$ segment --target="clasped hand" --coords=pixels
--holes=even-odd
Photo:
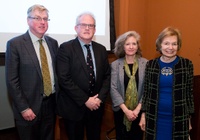
[[[90,97],[89,98],[86,102],[85,104],[91,111],[96,110],[100,107],[101,101],[98,97],[98,94],[94,95],[96,96]]]
[[[140,113],[136,110],[127,110],[125,113],[126,116],[129,121],[133,121],[138,117],[138,113]]]

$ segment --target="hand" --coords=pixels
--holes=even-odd
[[[125,112],[124,112],[128,120],[131,121],[135,120],[135,117],[132,110],[127,109]]]
[[[190,117],[189,120],[189,131],[192,130],[191,119]]]
[[[99,106],[100,106],[101,102],[102,102],[99,98],[95,98],[96,101]]]
[[[138,110],[137,108],[133,110],[133,119],[135,120],[137,118],[140,111],[141,110]]]
[[[142,113],[141,118],[139,124],[139,125],[141,128],[141,130],[145,131],[146,121],[145,117],[145,113]]]
[[[120,107],[123,111],[129,121],[132,121],[136,119],[137,118],[137,114],[138,114],[136,110],[132,111],[133,110],[128,109],[124,103],[123,103],[119,105],[121,106]]]
[[[21,113],[24,119],[28,121],[31,121],[35,119],[36,117],[36,116],[32,110],[33,109],[28,108],[30,109],[28,109]]]
[[[96,96],[90,97],[89,98],[86,102],[85,104],[91,111],[96,110],[100,107],[100,100],[96,97],[98,97],[98,94],[94,95]]]

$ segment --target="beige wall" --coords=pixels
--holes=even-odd
[[[159,55],[155,50],[155,41],[158,35],[164,28],[168,26],[172,26],[177,28],[181,31],[182,35],[182,40],[183,42],[181,50],[179,51],[179,55],[188,58],[193,61],[194,67],[194,75],[200,75],[200,42],[199,44],[200,38],[200,0],[115,0],[115,16],[116,32],[117,36],[129,30],[134,30],[138,32],[141,36],[141,40],[142,46],[143,56],[149,59],[154,58]]]

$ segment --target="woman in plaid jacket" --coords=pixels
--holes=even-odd
[[[189,130],[191,129],[190,118],[191,114],[194,113],[193,90],[193,65],[191,61],[185,58],[178,56],[177,53],[181,47],[181,37],[180,32],[176,29],[168,27],[161,32],[156,42],[157,51],[161,53],[160,57],[149,61],[146,66],[145,74],[144,93],[142,105],[142,110],[143,112],[141,117],[140,124],[141,129],[145,131],[145,140],[188,140],[189,134]]]

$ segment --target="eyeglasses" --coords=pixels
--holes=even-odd
[[[89,24],[81,23],[76,25],[80,26],[81,28],[85,28],[84,29],[88,27],[90,29],[96,28],[95,27],[95,25],[93,24]]]
[[[37,21],[42,21],[42,20],[46,22],[50,21],[51,20],[47,18],[35,17],[29,17],[27,18],[33,19]]]

